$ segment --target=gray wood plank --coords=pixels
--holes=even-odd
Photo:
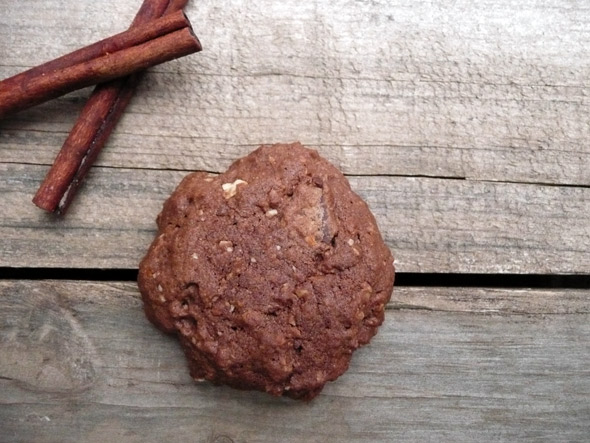
[[[308,404],[194,382],[188,377],[184,358],[174,338],[159,333],[144,317],[135,284],[114,282],[1,281],[0,286],[0,441],[20,442],[129,441],[285,442],[306,441],[585,441],[590,433],[590,295],[588,290],[535,290],[525,291],[454,288],[397,288],[387,310],[385,323],[371,344],[356,353],[348,373],[326,387],[320,397]]]
[[[590,185],[590,27],[590,10],[585,3],[559,0],[532,3],[513,0],[461,0],[425,1],[315,0],[311,2],[265,0],[246,2],[204,0],[190,3],[187,11],[205,48],[202,53],[153,68],[98,163],[106,166],[221,171],[232,161],[260,143],[298,140],[318,149],[350,175],[411,175],[501,181]],[[49,0],[40,7],[5,0],[0,25],[0,78],[127,27],[138,2],[106,0],[87,4]],[[0,162],[50,164],[65,138],[86,95],[85,90],[0,122]]]
[[[590,222],[590,188],[402,177],[354,176],[349,178],[353,189],[365,198],[375,215],[387,243],[393,250],[398,271],[413,272],[573,274],[590,274]],[[45,171],[41,166],[0,164],[0,193],[5,208],[0,225],[0,266],[29,267],[116,268],[136,268],[155,235],[155,218],[165,200],[186,172],[111,168],[95,168],[66,218],[57,218],[36,208],[30,201]]]

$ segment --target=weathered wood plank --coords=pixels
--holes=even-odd
[[[288,442],[361,441],[585,441],[590,433],[590,292],[586,290],[542,290],[526,291],[450,288],[397,288],[387,311],[385,324],[371,344],[356,353],[348,373],[325,388],[321,396],[309,404],[195,383],[188,377],[184,358],[175,340],[158,332],[144,317],[135,284],[120,283],[1,281],[0,286],[0,441],[115,441],[118,437],[128,441]]]
[[[316,0],[312,2],[261,0],[256,2],[208,1],[190,2],[188,12],[204,45],[203,53],[155,68],[146,79],[98,164],[122,167],[222,170],[233,160],[260,143],[299,140],[318,149],[350,175],[391,174],[465,178],[483,180],[590,185],[590,62],[590,10],[585,3],[568,1],[524,2],[516,0],[466,0],[422,1]],[[126,27],[138,2],[105,0],[91,4],[59,1],[23,4],[7,0],[0,21],[0,78]],[[86,90],[0,122],[0,162],[50,164],[69,131]]]
[[[386,241],[395,253],[398,271],[415,272],[575,274],[590,274],[590,222],[590,188],[545,186],[535,185],[422,178],[370,177],[350,177],[352,187],[366,199],[376,217]],[[0,225],[0,266],[31,267],[118,268],[135,268],[155,235],[155,218],[163,202],[186,173],[182,171],[136,170],[95,168],[67,217],[60,219],[44,213],[29,202],[44,173],[43,167],[28,165],[0,165],[0,194],[5,208]]]
[[[494,0],[339,0],[238,2],[205,0],[189,3],[188,13],[205,48],[202,53],[151,69],[66,219],[56,219],[34,208],[30,200],[90,92],[82,90],[0,122],[0,267],[135,268],[154,234],[154,219],[165,198],[188,169],[220,171],[260,143],[299,140],[315,148],[350,175],[352,186],[368,201],[396,258],[399,272],[590,274],[590,27],[590,9],[585,2]],[[310,405],[192,382],[176,340],[158,333],[145,319],[134,283],[0,281],[0,441],[205,441],[218,443],[264,441],[587,441],[590,429],[590,290],[513,290],[478,288],[397,288],[378,337],[356,355],[350,370]],[[140,0],[80,2],[3,0],[0,11],[0,79],[128,27]]]

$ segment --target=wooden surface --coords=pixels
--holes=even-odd
[[[376,217],[387,243],[395,252],[397,270],[404,272],[442,272],[574,274],[590,273],[590,227],[588,219],[590,212],[590,187],[567,187],[426,178],[374,176],[350,176],[350,182],[354,189],[367,200]],[[155,235],[155,215],[160,211],[163,201],[187,172],[181,171],[151,170],[120,168],[97,169],[88,178],[87,192],[81,194],[65,218],[58,220],[41,212],[28,201],[35,191],[46,169],[37,165],[0,165],[0,189],[11,211],[4,214],[4,222],[0,230],[7,245],[0,253],[0,266],[45,267],[135,268]]]
[[[510,290],[399,288],[387,311],[387,321],[371,344],[356,353],[349,371],[336,382],[328,385],[318,399],[308,404],[193,382],[186,372],[184,357],[176,341],[155,330],[145,318],[134,283],[40,282],[4,281],[0,286],[0,339],[3,346],[1,370],[3,437],[17,436],[24,441],[50,441],[56,434],[68,441],[105,441],[105,435],[127,437],[132,441],[215,441],[215,437],[226,436],[235,441],[291,442],[360,441],[485,441],[502,441],[551,437],[551,441],[582,441],[588,438],[590,409],[590,302],[587,291],[561,290],[514,291]]]
[[[191,1],[186,11],[204,47],[204,52],[151,69],[65,219],[43,214],[29,202],[91,91],[79,91],[0,121],[0,441],[192,441],[224,443],[262,441],[590,441],[590,267],[590,7],[584,0],[440,0],[296,0],[222,1]],[[424,286],[398,286],[389,305],[385,324],[372,343],[356,353],[350,370],[310,404],[191,382],[176,340],[158,333],[144,318],[135,282],[81,280],[81,274],[101,279],[101,270],[134,270],[156,232],[154,220],[165,198],[189,170],[219,172],[261,143],[299,141],[316,149],[346,173],[354,189],[367,200],[402,273],[424,274]],[[141,1],[0,0],[0,79],[82,46],[127,28]],[[460,287],[475,273],[504,286],[505,274],[523,275],[521,287]],[[576,289],[561,287],[529,289],[547,276],[574,278]],[[438,274],[455,287],[437,287]],[[30,280],[55,274],[65,280]]]

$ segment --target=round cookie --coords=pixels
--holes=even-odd
[[[348,369],[353,351],[370,340],[384,319],[384,308],[392,293],[394,277],[393,257],[383,241],[374,218],[365,202],[351,190],[347,179],[333,166],[314,151],[296,144],[263,146],[233,164],[225,173],[215,176],[199,172],[188,175],[165,203],[157,219],[158,234],[140,265],[139,284],[147,317],[162,330],[178,335],[187,356],[192,377],[242,389],[254,389],[308,400],[316,396],[327,382],[335,379]]]

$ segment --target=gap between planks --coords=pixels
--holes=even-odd
[[[395,272],[395,287],[414,287],[473,288],[528,289],[590,289],[590,275],[495,274],[411,273],[405,272]],[[111,282],[137,282],[138,268],[105,269],[89,268],[59,268],[41,267],[37,268],[15,267],[0,267],[0,280],[28,280],[32,281],[45,280]]]

